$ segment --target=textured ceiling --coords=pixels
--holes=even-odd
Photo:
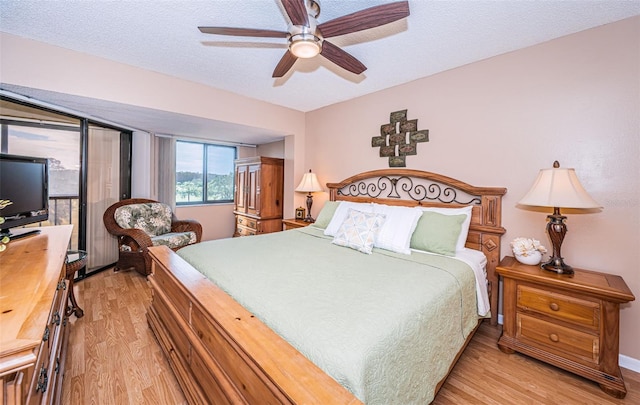
[[[1,0],[0,5],[0,31],[40,41],[178,77],[302,111],[309,111],[480,60],[597,26],[640,14],[640,1],[596,0],[579,0],[443,1],[409,0],[411,16],[385,26],[337,37],[331,40],[369,67],[362,75],[356,75],[345,71],[320,56],[307,60],[298,60],[289,73],[280,79],[271,79],[271,73],[286,49],[285,40],[266,38],[231,37],[202,34],[197,26],[222,26],[286,30],[288,21],[278,0],[209,0],[53,1]],[[372,6],[387,3],[393,0],[321,0],[320,23]]]

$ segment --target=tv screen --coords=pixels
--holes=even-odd
[[[0,200],[9,200],[13,203],[0,210],[0,216],[4,217],[5,223],[1,225],[2,233],[7,233],[10,228],[26,225],[48,220],[48,168],[47,159],[41,158],[4,154],[0,154]]]

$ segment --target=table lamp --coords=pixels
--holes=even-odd
[[[315,220],[311,217],[312,197],[312,192],[317,192],[322,191],[322,188],[318,181],[316,175],[309,170],[309,172],[304,174],[302,179],[299,185],[295,190],[297,192],[306,192],[308,193],[306,201],[307,210],[307,214],[303,221],[313,223]]]
[[[520,205],[540,207],[553,207],[553,214],[549,215],[546,229],[552,245],[553,251],[550,260],[540,265],[543,269],[561,274],[573,274],[574,272],[571,266],[565,264],[561,255],[561,246],[567,231],[565,221],[567,217],[560,214],[560,208],[587,209],[602,208],[597,202],[590,197],[579,181],[573,168],[560,168],[558,161],[554,161],[553,168],[541,170],[528,193],[519,201]]]

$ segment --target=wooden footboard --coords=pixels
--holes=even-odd
[[[153,291],[153,300],[148,312],[148,321],[169,361],[174,372],[189,402],[195,404],[211,403],[216,404],[361,404],[359,400],[290,345],[230,297],[169,249],[163,246],[149,248],[153,262],[152,273],[149,278]]]
[[[167,247],[159,246],[149,249],[152,260],[152,273],[148,278],[152,288],[153,296],[147,315],[149,325],[159,342],[189,403],[194,404],[362,404],[359,400],[219,288]],[[467,338],[450,367],[450,372],[476,331],[477,326]],[[446,375],[434,390],[436,394],[446,379]]]

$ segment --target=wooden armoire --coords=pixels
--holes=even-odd
[[[245,236],[282,231],[283,206],[284,159],[265,157],[238,158],[235,162],[235,182],[234,211],[236,222],[234,236]]]

